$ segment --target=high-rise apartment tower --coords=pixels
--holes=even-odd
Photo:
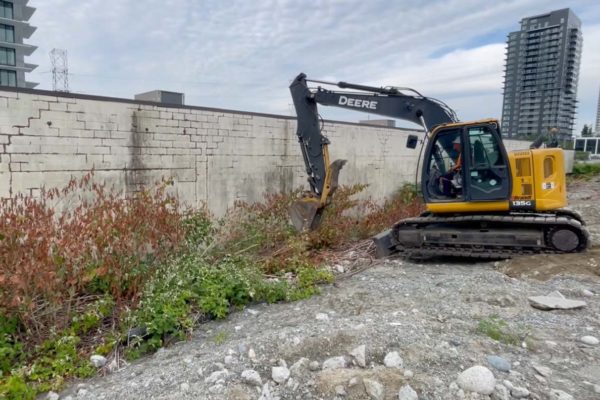
[[[582,45],[581,22],[570,9],[563,9],[521,19],[521,30],[508,34],[508,41],[506,59],[502,121],[503,135],[509,137],[535,137],[554,128],[558,130],[559,138],[571,138],[575,119],[577,101],[576,97]]]
[[[37,67],[37,65],[26,63],[24,58],[31,55],[37,47],[24,43],[23,40],[28,38],[32,35],[36,28],[31,26],[28,22],[35,10],[35,8],[27,6],[28,0],[0,0],[0,86],[7,86],[33,88],[38,84],[25,81],[25,73],[30,72]]]
[[[598,100],[597,111],[595,127],[594,133],[598,136],[600,136],[600,89],[599,91],[599,95]]]

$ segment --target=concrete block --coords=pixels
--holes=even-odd
[[[85,121],[85,129],[94,130],[107,130],[111,131],[116,129],[116,124],[111,122],[101,121],[95,121],[91,120],[93,121]]]
[[[85,131],[87,132],[91,132],[93,133],[93,137],[98,138],[110,138],[111,134],[111,131],[97,130],[93,131]]]
[[[88,154],[97,155],[108,154],[112,154],[111,147],[105,146],[96,146],[78,145],[77,148],[77,154],[84,154],[82,155]]]
[[[154,140],[165,141],[173,141],[177,136],[177,134],[173,133],[164,133],[166,134],[158,133],[154,133],[152,136]]]
[[[132,163],[129,157],[125,157],[122,155],[114,155],[103,155],[103,162],[111,168],[114,169],[124,169],[131,165]]]
[[[64,155],[42,154],[43,155],[29,155],[25,163],[22,163],[20,171],[25,172],[37,172],[60,171],[87,170],[89,166],[85,155],[70,155],[66,156]],[[16,158],[14,161],[17,162]]]
[[[176,168],[192,168],[195,163],[196,159],[194,155],[173,155],[171,161],[171,165],[169,166]]]
[[[101,140],[101,145],[103,146],[107,146],[111,148],[118,148],[132,146],[134,142],[134,141],[127,139],[104,138],[103,138]]]
[[[8,198],[11,197],[11,174],[0,169],[0,199],[4,198]]]
[[[76,103],[67,103],[67,111],[75,113],[78,113],[83,112],[83,108],[79,103],[75,102]]]
[[[96,132],[91,130],[77,129],[60,129],[58,133],[59,136],[64,137],[73,137],[88,138],[92,138],[96,137],[94,133]]]
[[[19,97],[19,93],[17,92],[13,92],[1,91],[0,89],[0,97],[7,98],[13,98],[18,99]]]
[[[125,139],[129,140],[132,136],[132,132],[128,131],[112,131],[111,129],[110,134],[110,138],[115,139]]]
[[[53,103],[49,103],[49,108],[50,110],[63,111],[65,112],[68,111],[67,103],[63,102],[59,102],[57,103],[51,102]]]
[[[182,205],[186,207],[199,207],[202,205],[198,204],[196,190],[197,186],[195,182],[188,182],[177,180],[174,185],[174,191]]]

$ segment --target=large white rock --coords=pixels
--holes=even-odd
[[[596,337],[592,336],[584,336],[580,338],[580,341],[585,344],[594,346],[599,344],[600,342]]]
[[[315,317],[317,320],[322,321],[329,321],[329,317],[328,314],[324,313],[317,313]]]
[[[488,368],[476,365],[460,373],[457,379],[457,383],[460,388],[466,391],[489,395],[494,391],[496,381],[494,375]]]
[[[248,370],[244,370],[241,375],[242,380],[247,384],[251,386],[263,387],[262,386],[262,380],[259,373],[254,370],[250,369]]]
[[[512,397],[517,398],[524,398],[529,397],[530,393],[528,389],[522,387],[514,386],[511,390],[510,392]]]
[[[97,368],[102,367],[107,363],[107,359],[104,356],[100,355],[92,355],[90,358],[90,362]]]
[[[45,399],[48,400],[58,400],[60,399],[60,395],[58,393],[51,391],[47,394],[47,395]]]
[[[345,368],[346,366],[346,362],[344,357],[343,356],[339,356],[337,357],[333,357],[328,359],[323,362],[322,368],[323,370],[336,369]]]
[[[290,376],[290,372],[287,367],[279,366],[277,367],[273,367],[272,370],[272,379],[277,383],[281,384],[285,382]]]
[[[550,368],[543,366],[535,364],[532,364],[533,369],[543,377],[547,377],[551,375],[552,374],[552,370]]]
[[[548,296],[533,296],[528,298],[531,306],[538,309],[542,310],[565,309],[572,309],[583,308],[588,304],[586,302],[578,300],[573,300],[556,297]]]
[[[312,371],[318,371],[320,369],[320,365],[319,362],[315,361],[311,361],[309,364],[309,370]]]
[[[561,390],[555,389],[550,389],[548,393],[548,399],[551,400],[574,400],[573,396]]]
[[[409,385],[405,385],[403,386],[402,386],[399,392],[398,397],[399,400],[418,400],[418,395],[416,391]]]
[[[211,373],[204,381],[208,384],[214,384],[220,381],[224,381],[228,378],[229,372],[226,370],[221,370]]]
[[[303,377],[307,372],[309,368],[310,360],[306,358],[302,357],[290,367],[290,373],[292,377]]]
[[[497,384],[492,395],[492,399],[495,400],[510,400],[510,396],[509,389],[503,385],[499,384]]]
[[[260,396],[258,400],[272,400],[273,398],[270,391],[269,384],[267,383],[265,383],[262,389],[261,395]]]
[[[356,362],[358,366],[365,368],[366,366],[366,346],[364,345],[360,345],[351,351],[350,354],[353,357]]]
[[[364,384],[366,392],[372,400],[382,400],[384,397],[384,388],[382,384],[374,380],[368,379],[363,379]]]
[[[402,368],[403,366],[403,361],[398,352],[394,351],[387,354],[384,359],[384,365],[389,368]]]

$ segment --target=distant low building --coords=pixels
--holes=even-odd
[[[575,151],[582,151],[589,152],[592,156],[596,155],[600,155],[600,138],[596,137],[591,137],[587,138],[579,138],[575,139]]]
[[[163,104],[180,105],[184,105],[185,95],[181,93],[159,90],[156,90],[147,92],[134,95],[135,100],[147,101],[159,103]]]
[[[25,74],[34,70],[38,65],[30,64],[25,62],[25,57],[31,55],[38,47],[23,43],[27,39],[35,32],[36,28],[31,26],[28,22],[35,10],[35,8],[27,6],[28,0],[0,0],[0,86],[35,88],[39,83],[30,82],[26,81]]]
[[[375,125],[387,127],[396,127],[396,121],[393,119],[371,119],[369,120],[360,120],[359,122],[360,124]]]

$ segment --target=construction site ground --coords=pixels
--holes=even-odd
[[[593,247],[582,254],[528,256],[507,261],[477,262],[462,260],[438,260],[414,262],[401,259],[378,261],[347,250],[331,268],[339,277],[334,285],[324,287],[320,295],[295,303],[261,304],[233,313],[227,320],[209,322],[199,326],[190,340],[162,349],[155,354],[88,381],[74,383],[61,394],[61,398],[98,399],[402,399],[469,399],[600,399],[600,345],[587,337],[600,338],[600,177],[570,183],[570,206],[583,214],[592,235]],[[528,297],[548,294],[557,291],[569,299],[585,301],[586,307],[570,310],[542,311],[531,306]],[[479,393],[468,390],[457,378],[464,370],[477,365],[487,368],[494,376],[493,392],[489,395],[483,387]],[[493,366],[488,356],[497,356],[510,364]]]

